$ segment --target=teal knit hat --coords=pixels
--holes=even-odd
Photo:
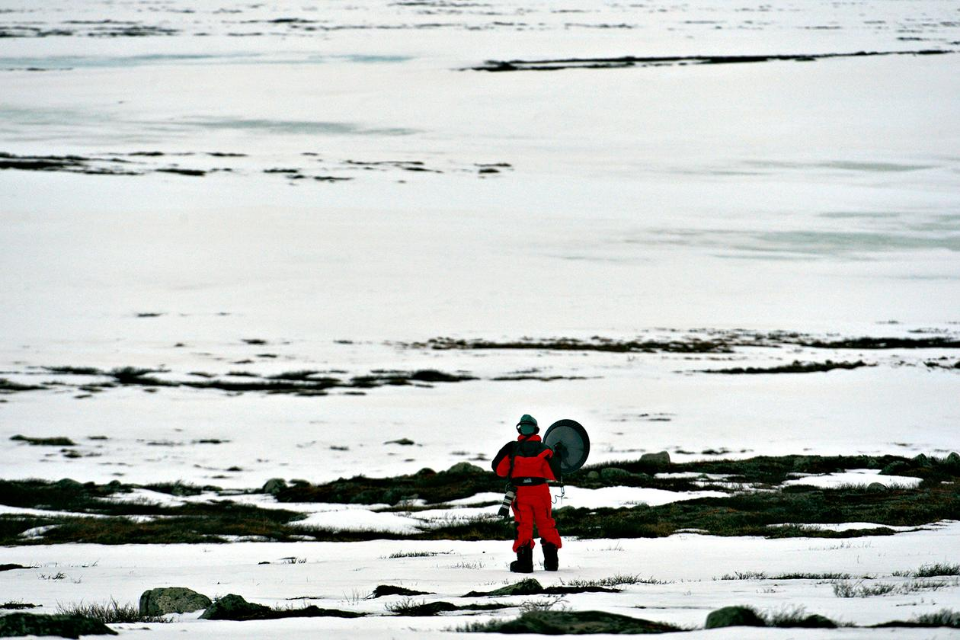
[[[516,425],[518,432],[522,435],[533,435],[539,432],[539,427],[536,419],[531,414],[524,414]]]

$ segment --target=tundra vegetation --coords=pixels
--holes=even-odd
[[[920,456],[911,459],[894,456],[791,456],[673,463],[630,461],[586,468],[569,480],[567,484],[590,489],[617,486],[646,487],[682,492],[713,490],[725,492],[725,497],[703,497],[655,506],[643,504],[617,508],[559,508],[553,513],[564,533],[586,539],[660,537],[691,530],[717,536],[808,537],[840,538],[895,535],[895,527],[916,527],[960,517],[960,461],[954,456],[942,459]],[[205,543],[235,540],[272,541],[354,541],[375,539],[452,540],[492,540],[512,537],[511,523],[494,515],[427,522],[417,531],[400,532],[311,526],[298,522],[306,518],[292,503],[316,502],[371,505],[375,509],[409,513],[452,506],[450,501],[502,490],[504,481],[485,469],[461,463],[445,471],[422,470],[414,474],[388,478],[354,477],[317,485],[302,481],[270,481],[271,492],[279,503],[291,503],[291,509],[264,508],[235,501],[239,492],[174,483],[137,486],[114,481],[106,484],[34,480],[0,480],[0,505],[52,512],[0,515],[0,544],[13,545],[83,542],[104,544]],[[885,474],[920,478],[918,486],[883,488],[860,486],[821,487],[782,484],[794,474],[825,474],[852,469],[873,469]],[[195,499],[172,504],[116,499],[139,488]],[[918,576],[956,574],[955,565],[934,565],[918,570]],[[867,528],[842,530],[810,527],[850,522],[873,523]],[[428,504],[411,506],[413,498]]]

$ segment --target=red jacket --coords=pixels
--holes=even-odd
[[[516,442],[508,442],[496,455],[491,466],[498,476],[514,478],[536,478],[556,481],[558,472],[551,468],[553,450],[541,443],[541,438],[537,435],[526,436],[520,435]],[[513,467],[511,472],[511,457]]]

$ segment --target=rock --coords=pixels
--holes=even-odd
[[[144,591],[139,600],[139,612],[141,616],[158,616],[173,613],[185,613],[205,609],[211,605],[211,600],[206,596],[185,587],[164,587]]]
[[[954,465],[960,465],[960,455],[956,452],[952,452],[947,456],[945,460],[947,464]]]
[[[877,482],[869,483],[866,488],[868,491],[881,492],[885,491],[889,488],[887,486],[881,483]]]
[[[511,634],[573,635],[594,634],[642,634],[671,632],[681,630],[672,625],[600,611],[568,611],[546,610],[525,613],[515,620],[504,622],[494,621],[485,626],[484,631]]]
[[[459,462],[450,467],[446,472],[450,474],[484,474],[488,472],[484,469],[468,462]]]
[[[614,467],[610,467],[600,470],[600,478],[606,481],[620,481],[629,479],[633,477],[632,473],[623,469]]]
[[[200,617],[209,620],[230,620],[237,621],[260,620],[269,620],[285,618],[312,617],[328,617],[351,618],[361,617],[366,614],[332,609],[322,609],[312,605],[298,609],[284,609],[278,610],[262,605],[248,602],[241,596],[234,594],[229,594],[215,601]]]
[[[427,617],[436,616],[442,613],[459,610],[461,608],[449,602],[441,601],[436,602],[426,603],[401,608],[396,612],[399,616],[422,617]]]
[[[0,616],[0,637],[39,636],[56,636],[75,639],[83,635],[117,635],[117,633],[98,620],[78,615],[51,615],[15,613]]]
[[[384,444],[395,444],[403,446],[411,446],[415,444],[415,442],[408,438],[400,438],[400,439],[388,441],[384,442]]]
[[[742,606],[732,606],[719,609],[712,612],[706,617],[705,628],[709,629],[734,626],[750,626],[761,627],[766,626],[766,622],[751,608]]]
[[[272,610],[266,606],[248,602],[241,596],[234,594],[228,594],[212,603],[200,617],[201,619],[214,620],[236,620],[264,619],[271,616]]]
[[[499,596],[530,595],[540,594],[544,592],[542,585],[535,579],[529,578],[507,586],[488,592],[479,592],[473,591],[462,597]]]
[[[275,496],[288,487],[286,481],[280,478],[272,478],[265,483],[262,488],[263,493],[270,494]]]
[[[642,455],[640,461],[644,463],[661,466],[667,465],[671,464],[669,453],[666,451],[662,451],[657,453],[648,453]]]
[[[895,461],[883,467],[880,472],[880,475],[902,475],[906,472],[908,472],[913,468],[907,462],[901,461]]]
[[[926,455],[921,453],[916,456],[911,460],[921,467],[932,467],[932,462]]]
[[[596,471],[594,470],[590,470],[592,471],[588,472],[586,478],[589,480],[599,480],[600,478],[600,474]]]
[[[794,626],[802,628],[837,628],[838,625],[833,621],[826,617],[818,614],[813,614],[796,623]]]
[[[429,594],[430,592],[419,591],[391,585],[378,585],[374,590],[371,597],[375,599],[376,598],[393,595],[412,596]]]
[[[73,491],[79,491],[83,489],[83,485],[79,482],[69,478],[65,478],[56,482],[57,487],[61,489]]]

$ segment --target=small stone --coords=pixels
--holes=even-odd
[[[741,606],[732,606],[719,609],[712,612],[706,617],[705,628],[709,629],[734,626],[745,626],[764,627],[766,624],[753,609]]]
[[[386,596],[398,595],[405,596],[428,595],[430,592],[414,590],[392,585],[378,585],[371,594],[371,598],[378,598]]]
[[[916,456],[912,459],[917,465],[924,467],[928,467],[932,466],[932,462],[930,460],[926,455],[921,453]]]
[[[528,578],[507,586],[488,592],[478,592],[472,591],[463,597],[502,596],[527,595],[534,595],[543,593],[543,587],[536,579]]]
[[[901,461],[895,461],[885,466],[880,470],[880,475],[901,475],[911,470],[911,466],[907,462]]]
[[[633,474],[623,469],[615,467],[610,467],[600,470],[600,478],[606,481],[616,481],[625,480],[631,478]]]
[[[600,479],[600,475],[597,471],[593,470],[591,470],[591,471],[587,473],[587,479],[592,480],[598,480]]]
[[[141,616],[158,616],[173,613],[186,613],[208,608],[211,604],[211,599],[204,595],[185,587],[163,587],[144,591],[139,600],[139,611]]]
[[[450,467],[447,471],[447,473],[454,474],[484,474],[488,472],[484,469],[468,462],[459,462]]]
[[[271,478],[263,485],[262,490],[265,494],[270,494],[275,496],[287,488],[287,483],[282,478]]]
[[[866,486],[868,491],[881,492],[885,491],[889,488],[887,486],[881,483],[877,482],[873,482]]]
[[[658,465],[669,465],[671,462],[669,454],[667,451],[660,451],[662,452],[642,454],[640,461],[643,463]]]
[[[825,616],[817,614],[812,614],[797,623],[796,627],[807,628],[837,628],[837,624]]]
[[[948,464],[955,465],[960,465],[960,455],[956,452],[952,452],[947,456],[945,460]]]
[[[248,602],[241,596],[234,594],[228,594],[210,605],[200,617],[201,619],[214,620],[238,620],[262,619],[270,617],[271,609],[266,606]]]

